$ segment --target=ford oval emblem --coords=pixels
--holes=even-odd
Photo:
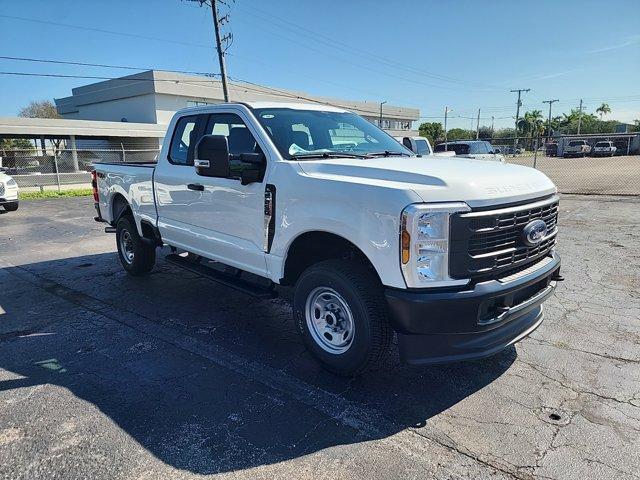
[[[523,232],[523,239],[525,244],[532,247],[537,245],[541,243],[547,234],[547,227],[546,223],[542,220],[538,219],[530,222],[524,227]]]

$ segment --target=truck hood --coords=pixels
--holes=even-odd
[[[346,158],[337,158],[301,161],[298,165],[306,175],[329,180],[369,184],[387,188],[396,188],[413,191],[425,202],[464,201],[472,207],[490,206],[535,198],[555,193],[557,189],[548,177],[537,170],[517,165],[455,157],[423,156],[425,157],[383,157],[370,159]]]

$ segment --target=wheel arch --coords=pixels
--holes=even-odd
[[[346,260],[357,261],[363,263],[373,271],[380,282],[380,276],[374,265],[365,253],[355,243],[340,235],[331,232],[319,230],[313,230],[300,233],[292,240],[287,249],[284,261],[282,277],[278,283],[285,285],[293,285],[305,269],[314,264],[325,260],[342,258]]]

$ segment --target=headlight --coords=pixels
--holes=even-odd
[[[16,181],[12,178],[6,182],[6,185],[10,187],[15,186],[17,185]]]
[[[463,285],[469,282],[465,279],[452,279],[449,275],[448,269],[449,257],[449,218],[452,213],[471,211],[465,203],[420,204],[411,204],[402,211],[400,240],[401,246],[400,258],[404,279],[409,288]]]

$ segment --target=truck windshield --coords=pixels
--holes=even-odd
[[[283,108],[269,108],[267,109],[253,109],[256,117],[268,133],[276,146],[285,159],[310,158],[340,154],[365,158],[371,155],[383,154],[390,155],[415,155],[386,133],[358,115],[347,112],[340,112]]]

